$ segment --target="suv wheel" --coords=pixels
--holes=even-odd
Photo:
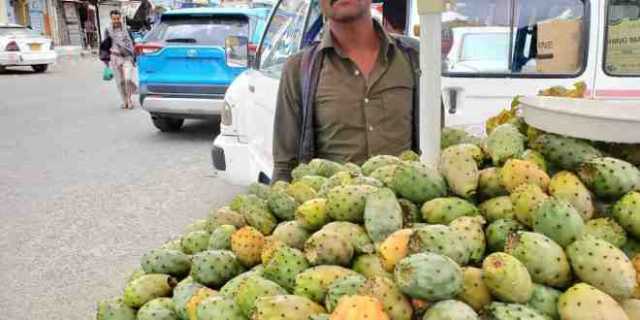
[[[44,73],[48,69],[48,65],[46,64],[41,64],[39,65],[35,65],[31,66],[36,73]]]
[[[184,119],[180,119],[170,118],[152,115],[151,118],[153,123],[156,128],[163,132],[174,132],[180,130],[183,124]]]

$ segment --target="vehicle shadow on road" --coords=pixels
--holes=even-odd
[[[19,75],[30,75],[39,74],[35,72],[30,68],[26,69],[16,69],[10,68],[12,69],[5,69],[4,71],[0,71],[0,77],[4,76]]]
[[[220,132],[220,119],[209,120],[193,119],[187,119],[185,122],[181,130],[176,132],[168,133],[164,133],[159,131],[153,136],[153,140],[158,139],[164,141],[203,141],[212,142]]]

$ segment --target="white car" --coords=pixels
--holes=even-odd
[[[57,59],[57,54],[53,49],[53,44],[51,39],[45,37],[30,29],[20,25],[14,24],[0,24],[0,71],[3,71],[6,67],[17,66],[31,66],[35,72],[41,73],[46,71],[49,65],[54,64]]]

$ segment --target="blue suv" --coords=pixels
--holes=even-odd
[[[194,8],[175,10],[163,14],[159,22],[136,48],[140,93],[140,101],[142,108],[149,112],[154,125],[163,132],[180,130],[185,118],[211,118],[220,115],[223,107],[223,97],[229,85],[248,65],[248,58],[255,49],[263,32],[270,9],[266,8]]]

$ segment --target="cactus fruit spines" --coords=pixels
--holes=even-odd
[[[187,254],[195,254],[207,250],[208,244],[209,244],[210,232],[203,230],[198,230],[187,233],[181,237],[181,243],[182,251]]]
[[[128,284],[124,290],[123,301],[125,304],[133,308],[139,308],[149,301],[157,298],[170,296],[173,289],[177,284],[175,279],[168,275],[162,274],[146,274]]]
[[[584,229],[584,233],[591,235],[597,238],[600,238],[612,244],[617,247],[621,247],[625,244],[627,240],[627,236],[625,230],[614,219],[610,218],[598,218],[587,221]]]
[[[495,128],[489,135],[486,140],[486,148],[493,161],[494,165],[498,165],[502,164],[509,159],[520,156],[525,151],[525,138],[514,125],[508,124],[504,124]]]
[[[331,219],[338,221],[346,221],[356,223],[361,223],[365,220],[363,218],[366,201],[366,197],[371,193],[377,190],[377,188],[369,185],[347,185],[337,187],[329,191],[327,198],[327,210]]]
[[[558,309],[561,319],[609,320],[633,320],[628,318],[622,308],[612,297],[601,291],[585,283],[578,283],[570,288],[561,295],[558,301]]]
[[[482,276],[482,269],[471,267],[462,267],[463,277],[463,288],[457,297],[460,300],[468,304],[475,310],[479,312],[483,310],[485,306],[491,303],[492,299],[489,289],[484,283]]]
[[[317,199],[312,199],[305,202],[297,208],[295,214],[297,223],[307,230],[312,231],[318,230],[325,224],[329,221],[328,208],[327,204],[327,200],[322,198],[315,198]]]
[[[623,299],[630,298],[638,285],[636,277],[636,272],[631,262],[622,251],[605,241],[588,235],[587,234],[567,247],[566,252],[576,275],[583,281],[601,290],[615,298]]]
[[[381,258],[375,254],[364,254],[355,258],[352,267],[353,270],[359,273],[368,278],[376,276],[380,276],[385,277],[392,279],[393,275],[384,269]]]
[[[504,187],[501,182],[499,172],[499,168],[494,167],[490,167],[479,171],[478,194],[482,199],[488,199],[500,196],[504,196],[510,194]]]
[[[243,269],[235,254],[231,251],[219,250],[209,250],[197,254],[192,257],[191,277],[199,283],[216,288],[226,283],[227,281],[241,273]]]
[[[597,149],[587,142],[573,138],[560,136],[552,134],[543,134],[532,143],[532,147],[543,154],[545,158],[562,169],[567,170],[574,170],[580,166],[584,162],[597,158],[602,157],[602,152]]]
[[[351,295],[353,296],[346,296],[340,299],[334,311],[330,316],[329,320],[390,320],[390,318],[384,311],[382,303],[377,299],[373,297],[367,296]]]
[[[442,225],[427,225],[415,229],[409,241],[409,252],[413,253],[430,252],[444,255],[452,259],[461,266],[465,265],[469,262],[471,253],[465,241],[465,237],[448,226]]]
[[[499,171],[501,184],[504,186],[507,191],[512,192],[521,185],[526,184],[536,184],[544,191],[546,192],[550,179],[546,172],[543,171],[534,164],[528,161],[513,159],[509,159]]]
[[[534,231],[541,233],[552,239],[562,247],[567,246],[582,236],[584,232],[584,222],[579,214],[572,205],[565,201],[552,198],[550,198],[539,204],[534,213],[533,227]]]
[[[314,266],[321,265],[334,265],[349,266],[353,257],[354,251],[352,244],[347,237],[336,232],[324,230],[320,230],[312,235],[305,244],[304,251],[305,256],[309,263]]]
[[[474,156],[478,153],[481,160],[483,156],[482,151],[478,146],[470,144],[459,144],[445,149],[440,156],[439,165],[440,172],[444,177],[447,182],[449,187],[453,193],[463,198],[470,198],[476,195],[479,182],[479,171],[478,164]]]
[[[360,275],[353,275],[346,277],[342,278],[335,281],[329,286],[324,300],[324,304],[329,312],[333,311],[337,305],[340,298],[344,296],[355,295],[359,292],[364,285],[367,280],[364,276]]]
[[[486,238],[484,232],[484,226],[486,223],[485,219],[481,216],[464,216],[456,219],[450,223],[449,228],[459,235],[466,246],[469,254],[469,263],[480,263],[486,252]]]
[[[261,253],[265,244],[266,239],[261,232],[251,226],[246,226],[239,229],[232,234],[230,241],[231,249],[241,263],[246,267],[251,267],[261,263]]]
[[[398,165],[403,162],[398,157],[386,155],[379,155],[371,158],[365,162],[362,166],[362,173],[367,176],[369,176],[376,170],[382,167],[393,165]]]
[[[274,239],[281,241],[286,244],[290,247],[298,249],[303,249],[304,244],[310,235],[309,231],[302,227],[299,222],[295,221],[287,221],[279,224],[274,230],[271,236]]]
[[[480,213],[477,207],[470,202],[461,198],[451,197],[444,197],[442,198],[436,198],[424,203],[421,209],[422,217],[427,223],[434,224],[448,224],[457,218],[463,216],[472,216],[479,215]]]
[[[191,261],[188,255],[176,250],[160,249],[154,249],[144,254],[141,260],[141,263],[144,273],[157,273],[168,274],[180,278],[188,275],[191,265]]]
[[[549,194],[553,197],[567,201],[573,205],[583,218],[584,222],[592,218],[595,212],[595,208],[591,192],[584,185],[576,175],[568,171],[562,171],[555,174],[550,181],[549,188]]]
[[[462,270],[456,262],[445,256],[432,253],[426,252],[424,253],[415,254],[403,259],[396,265],[394,273],[395,282],[403,293],[413,298],[435,301],[450,299],[458,295],[463,290],[463,279]]]
[[[455,300],[445,300],[437,303],[428,309],[423,318],[423,320],[478,320],[480,319],[477,313],[468,305],[463,302]]]
[[[627,194],[618,201],[615,204],[613,208],[613,216],[620,225],[629,233],[637,238],[640,238],[640,192],[635,192],[635,191]]]
[[[359,294],[367,295],[377,298],[382,302],[384,310],[389,316],[391,320],[411,320],[413,315],[413,310],[410,302],[391,279],[383,277],[373,277],[367,279],[360,289]]]
[[[487,319],[504,320],[548,320],[545,316],[541,314],[536,310],[532,308],[522,304],[518,304],[514,303],[511,304],[499,302],[492,302],[486,309],[486,314],[489,318]],[[584,318],[576,318],[581,320]],[[566,318],[569,319],[574,319],[572,318]]]
[[[393,191],[386,188],[382,188],[369,194],[366,199],[364,214],[364,222],[365,228],[371,239],[376,243],[383,241],[391,234],[396,231],[402,229],[403,225],[403,215],[402,210]]]
[[[409,200],[415,203],[423,203],[432,199],[440,197],[444,197],[447,193],[447,187],[444,178],[435,170],[421,163],[404,163],[397,168],[391,186],[398,196]]]
[[[505,250],[505,252],[517,258],[526,267],[534,282],[554,287],[564,288],[569,284],[572,279],[571,267],[565,253],[560,245],[544,235],[538,233],[521,231],[510,235]]]
[[[361,226],[357,224],[352,223],[343,221],[335,221],[327,224],[323,226],[321,230],[329,231],[337,233],[345,237],[350,242],[354,249],[354,253],[358,254],[369,253],[374,252],[375,248],[366,230]]]
[[[625,161],[613,158],[604,157],[590,160],[582,164],[578,172],[581,179],[589,189],[595,193],[599,198],[615,200],[632,191],[640,189],[640,169]]]
[[[533,283],[529,274],[525,266],[516,258],[508,254],[501,252],[497,252],[486,257],[482,265],[484,282],[495,297],[502,301],[506,302],[525,303],[530,299],[533,288]],[[518,291],[513,289],[518,287]]]
[[[501,196],[489,199],[481,203],[478,207],[481,213],[489,223],[502,219],[516,219],[513,203],[509,196]]]
[[[298,274],[307,269],[309,265],[302,252],[296,249],[284,246],[277,248],[268,262],[264,266],[263,276],[268,279],[277,283],[284,288],[291,291],[295,288],[295,279]]]
[[[279,295],[286,295],[287,291],[274,282],[271,281],[259,276],[253,276],[248,278],[239,285],[235,300],[245,316],[250,317],[253,313],[255,309],[256,299],[263,297]]]
[[[389,272],[393,271],[397,263],[408,255],[409,251],[409,242],[413,233],[413,229],[401,229],[392,234],[380,244],[378,251],[381,258],[384,269]]]
[[[490,252],[495,252],[504,251],[505,246],[507,242],[509,234],[516,232],[520,230],[524,230],[527,228],[515,220],[507,219],[501,219],[492,223],[487,227],[485,231],[485,235],[487,240],[487,245]]]
[[[326,313],[324,307],[306,298],[293,295],[277,295],[273,296],[262,297],[257,300],[255,304],[255,311],[251,319],[254,320],[265,320],[282,319],[285,314],[287,320],[308,320],[310,316]]]
[[[531,298],[526,305],[536,310],[541,314],[547,317],[552,320],[560,320],[557,305],[558,300],[562,292],[558,290],[538,284],[534,284],[533,292]]]
[[[136,320],[136,310],[123,302],[121,298],[115,299],[109,299],[98,302],[97,309],[97,320]]]
[[[533,226],[534,217],[536,213],[536,210],[539,204],[545,201],[550,197],[537,185],[533,184],[525,184],[515,189],[510,196],[510,199],[513,205],[514,212],[516,219],[523,224],[530,227]]]
[[[208,248],[210,250],[231,250],[231,235],[237,231],[236,227],[232,225],[221,225],[213,230],[209,239]]]
[[[295,211],[298,205],[295,199],[284,191],[272,191],[267,199],[269,208],[274,215],[281,220],[287,221],[295,219]]]
[[[197,320],[217,320],[222,318],[226,320],[246,320],[246,318],[239,307],[233,299],[221,296],[214,296],[206,299],[199,304],[196,310],[196,316]]]
[[[354,271],[338,266],[318,266],[307,269],[296,276],[296,284],[293,294],[306,297],[318,303],[322,303],[329,287],[335,280],[348,276],[359,274]]]

